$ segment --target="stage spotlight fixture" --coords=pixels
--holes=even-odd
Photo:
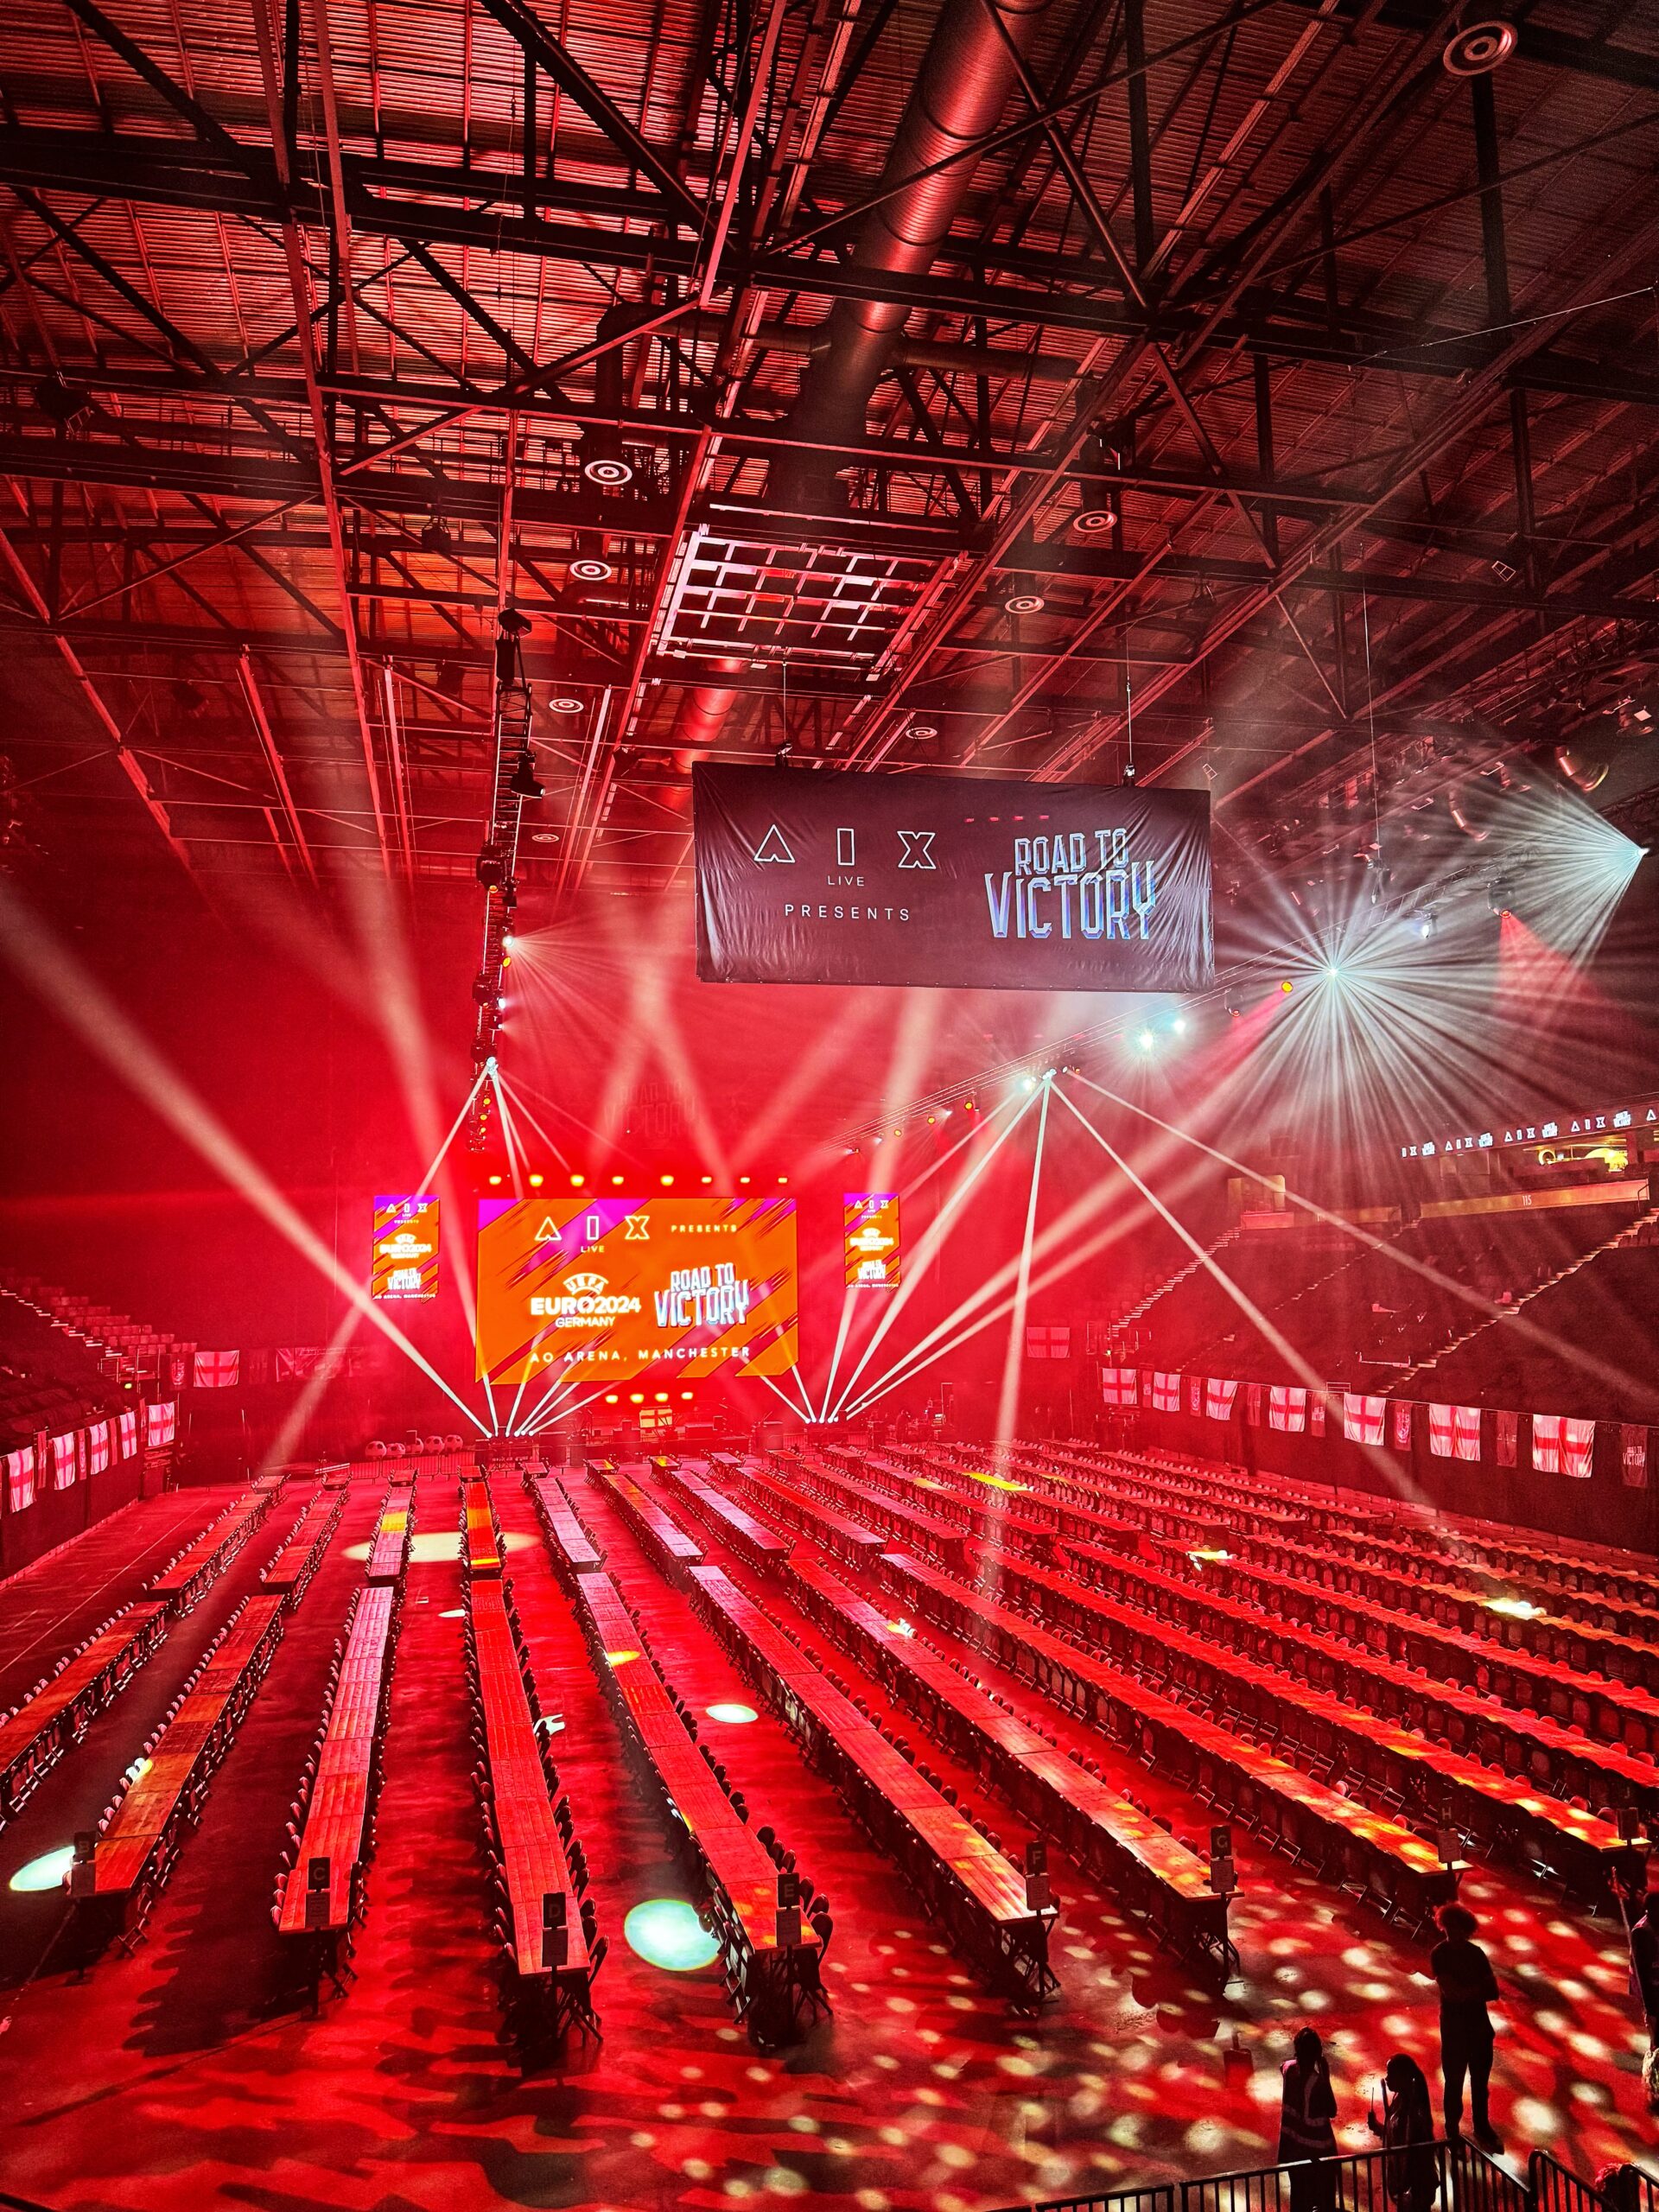
[[[1131,757],[1125,760],[1122,774],[1122,782],[1127,785],[1132,785],[1137,781],[1137,770],[1135,760]]]
[[[610,1179],[613,1187],[620,1187],[625,1180],[624,1176],[619,1173],[614,1173]]]
[[[608,1393],[605,1395],[604,1402],[610,1405],[614,1405],[620,1402],[619,1394],[613,1393]]]
[[[544,1175],[540,1173],[532,1173],[528,1178],[529,1185],[532,1188],[538,1189],[543,1186],[544,1181]]]
[[[1416,923],[1416,933],[1421,940],[1428,940],[1434,936],[1437,925],[1436,916],[1431,909],[1420,915]]]
[[[1293,982],[1287,979],[1281,982],[1279,988],[1281,994],[1285,995],[1292,995],[1294,987]]]
[[[486,845],[480,850],[475,863],[475,875],[480,886],[486,889],[502,889],[505,880],[505,866],[500,852],[493,845]]]
[[[503,1179],[499,1173],[492,1173],[488,1178],[488,1182],[492,1187],[498,1187],[501,1185]]]
[[[1468,78],[1491,73],[1508,60],[1516,47],[1516,32],[1513,25],[1499,17],[1460,25],[1452,35],[1442,51],[1442,64],[1448,74]]]
[[[634,473],[632,465],[616,452],[607,454],[596,454],[583,463],[582,474],[590,482],[604,489],[619,489],[631,482]]]
[[[706,1173],[702,1176],[701,1180],[703,1185],[707,1185],[712,1183],[713,1179],[712,1175]]]
[[[1156,1040],[1154,1033],[1149,1029],[1143,1029],[1139,1034],[1137,1041],[1141,1052],[1150,1053],[1154,1048]]]
[[[1185,1033],[1187,1024],[1185,1017],[1178,1014],[1172,1021],[1170,1026],[1173,1033],[1182,1036]]]
[[[481,1007],[497,1003],[499,996],[499,986],[486,975],[481,974],[474,979],[472,989],[474,1002]]]
[[[753,1179],[747,1174],[742,1174],[738,1179],[740,1185],[748,1185]]]
[[[671,1187],[675,1179],[672,1173],[663,1173],[659,1178],[659,1181],[664,1188]]]
[[[645,1393],[637,1391],[629,1393],[629,1403],[635,1405],[644,1404],[645,1401]]]
[[[788,1184],[789,1179],[786,1174],[780,1174],[777,1179],[779,1185],[785,1185]]]
[[[1323,968],[1322,972],[1327,980],[1333,982],[1340,982],[1342,978],[1342,972],[1338,965],[1327,963]]]
[[[794,749],[792,741],[786,740],[775,747],[773,760],[774,768],[781,769],[787,767]]]
[[[527,745],[520,753],[509,786],[512,794],[523,801],[538,800],[544,797],[544,790],[537,778],[533,759]]]
[[[1036,1077],[1028,1075],[1021,1078],[1021,1088],[1023,1091],[1029,1094],[1035,1091],[1036,1086]]]
[[[1044,1071],[1043,1078],[1044,1082],[1052,1082],[1058,1073],[1058,1070],[1054,1068],[1048,1068]]]
[[[424,552],[439,556],[449,556],[454,552],[454,542],[451,533],[441,518],[434,518],[424,525],[419,534],[419,543]]]
[[[573,1173],[570,1176],[569,1180],[573,1188],[582,1188],[585,1184],[586,1179],[584,1174],[581,1173]]]
[[[694,1397],[694,1392],[690,1389],[683,1389],[680,1395],[683,1402],[690,1402]]]

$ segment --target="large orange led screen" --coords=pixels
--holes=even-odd
[[[615,1198],[481,1201],[480,1210],[476,1349],[479,1376],[511,1385],[540,1376],[582,1382],[625,1381],[657,1369],[664,1379],[782,1374],[797,1363],[798,1312],[795,1205],[792,1198]]]

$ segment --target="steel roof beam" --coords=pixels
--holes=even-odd
[[[1580,38],[1528,19],[1525,10],[1516,10],[1517,57],[1557,71],[1651,91],[1659,90],[1659,54],[1636,51],[1605,40]],[[1431,0],[1385,0],[1378,18],[1384,26],[1421,31],[1436,22],[1438,12]],[[1360,12],[1359,0],[1338,0],[1338,14],[1350,22]],[[1300,12],[1310,9],[1315,0],[1287,0]]]
[[[1182,339],[1200,326],[1198,307],[1139,309],[1123,297],[1112,266],[1053,254],[981,252],[972,242],[952,238],[943,251],[944,261],[1010,267],[1072,288],[1097,283],[1103,295],[983,282],[937,270],[927,276],[871,274],[853,264],[762,252],[746,261],[731,252],[732,276],[754,287],[830,299],[900,299],[919,312],[957,315],[1098,337]],[[1493,340],[1345,306],[1336,328],[1312,302],[1285,294],[1250,293],[1211,327],[1213,342],[1280,359],[1440,378],[1461,377],[1491,359]],[[601,230],[534,221],[488,207],[451,207],[391,200],[351,186],[372,165],[345,154],[341,161],[358,232],[396,238],[401,245],[444,243],[603,267],[690,276],[697,267],[696,242],[627,235],[620,226],[637,208],[610,210],[616,219]],[[156,141],[0,129],[0,182],[198,207],[232,215],[280,217],[276,196],[251,198],[244,181],[214,170],[185,201],[168,189],[168,163],[175,151]],[[1516,373],[1527,388],[1639,404],[1659,404],[1659,377],[1543,349]],[[434,172],[423,188],[478,199],[477,172]],[[503,203],[520,197],[518,180],[502,175],[496,181]],[[308,224],[324,225],[327,213],[318,196],[302,212]]]
[[[620,151],[631,167],[653,183],[663,200],[662,219],[700,232],[708,213],[667,160],[646,139],[574,56],[522,0],[482,0],[482,5],[530,59],[579,106]]]

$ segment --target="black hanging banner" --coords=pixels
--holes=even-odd
[[[1207,792],[888,774],[817,772],[696,764],[693,773],[698,976],[704,981],[1102,991],[1185,991],[1213,980],[1209,802]]]

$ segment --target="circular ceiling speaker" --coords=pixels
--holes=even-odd
[[[583,702],[578,697],[569,695],[559,695],[550,698],[548,703],[550,712],[563,715],[580,714],[583,709]]]
[[[1043,610],[1046,605],[1045,596],[1039,592],[1027,587],[1014,589],[1002,601],[1004,611],[1013,614],[1034,613]]]
[[[914,721],[909,727],[909,735],[919,741],[930,741],[938,736],[938,729],[935,724],[923,721]]]
[[[1110,507],[1087,507],[1080,510],[1074,518],[1072,526],[1076,534],[1084,537],[1103,534],[1110,529],[1116,518]]]
[[[599,556],[584,556],[573,559],[569,565],[569,573],[574,580],[583,582],[600,582],[610,579],[614,574],[613,566],[609,561]]]
[[[632,465],[620,457],[612,455],[597,455],[583,463],[582,474],[589,481],[606,489],[624,486],[632,480],[633,474]]]
[[[1442,53],[1443,66],[1449,73],[1460,77],[1473,77],[1491,73],[1507,60],[1516,47],[1517,35],[1514,24],[1496,18],[1463,25],[1452,35]]]

